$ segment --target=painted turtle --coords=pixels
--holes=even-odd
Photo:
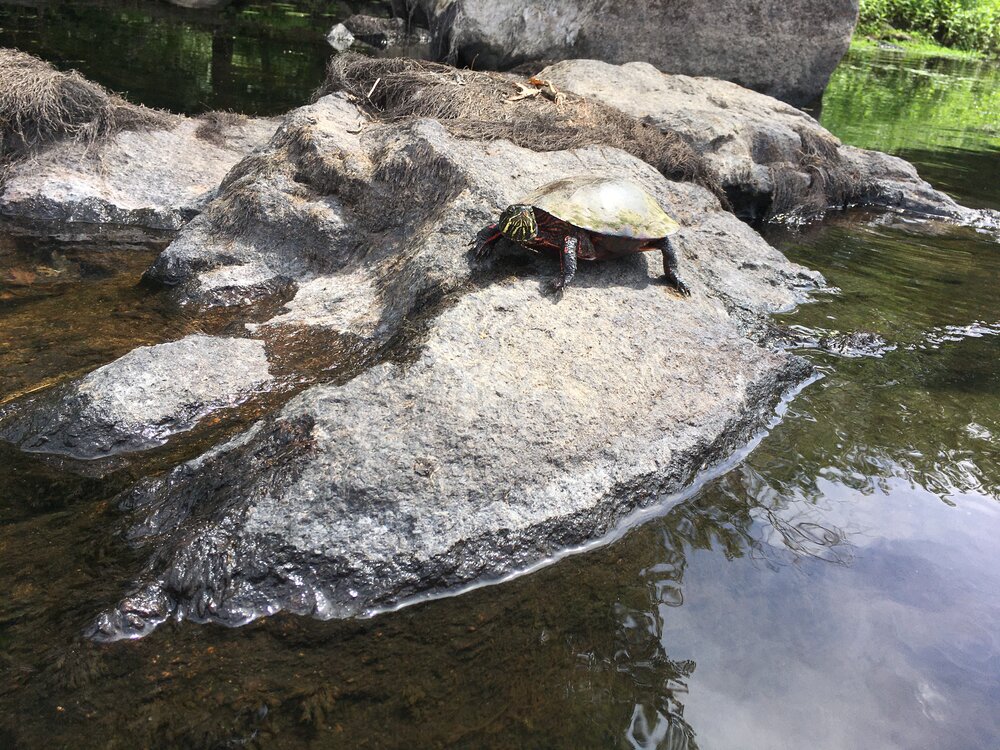
[[[503,236],[535,252],[551,248],[559,253],[561,273],[553,282],[553,288],[560,290],[570,283],[575,276],[578,259],[597,260],[657,249],[662,251],[666,281],[682,294],[690,295],[689,287],[677,275],[677,257],[667,237],[678,230],[679,225],[665,213],[655,199],[639,186],[627,180],[594,176],[561,179],[544,185],[503,211],[497,222],[484,227],[470,244],[477,258],[485,257],[491,252],[493,243]]]

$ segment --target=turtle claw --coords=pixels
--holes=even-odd
[[[565,290],[566,286],[565,280],[561,277],[554,278],[548,284],[548,288],[551,295],[556,298],[561,298]]]
[[[483,228],[477,234],[468,244],[469,249],[477,260],[482,260],[490,256],[493,250],[493,242],[500,237],[495,224]]]
[[[469,250],[473,255],[476,260],[481,260],[487,257],[491,254],[491,249],[487,243],[474,239],[468,243]]]
[[[674,288],[675,291],[682,296],[687,297],[691,297],[691,291],[687,284],[675,275],[667,274],[665,278],[667,284]]]

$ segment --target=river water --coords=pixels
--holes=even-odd
[[[795,260],[820,270],[835,289],[782,318],[823,376],[795,397],[783,419],[740,465],[612,543],[512,581],[362,620],[326,622],[280,615],[239,629],[168,623],[143,640],[99,646],[79,638],[81,627],[123,591],[142,554],[125,552],[112,495],[149,467],[87,479],[0,450],[0,747],[531,748],[699,748],[703,750],[891,748],[976,749],[1000,746],[1000,386],[1000,245],[995,238],[968,229],[856,211],[802,229],[768,228],[767,238]],[[92,367],[140,343],[178,337],[197,324],[160,311],[134,282],[166,238],[26,234],[0,226],[1,400]],[[822,121],[845,141],[903,154],[965,203],[1000,209],[1000,66],[860,51],[845,59],[824,99]],[[810,342],[862,331],[873,345],[831,354]],[[154,86],[139,70],[127,90]]]

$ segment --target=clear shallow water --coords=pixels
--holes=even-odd
[[[129,477],[81,480],[29,459],[1,452],[0,535],[0,747],[171,747],[762,748],[988,748],[1000,743],[1000,408],[1000,246],[993,237],[941,225],[892,223],[884,217],[854,214],[801,230],[771,229],[768,238],[796,260],[822,271],[841,294],[823,295],[780,321],[810,329],[875,332],[897,346],[883,357],[847,359],[805,350],[825,375],[794,400],[785,419],[743,464],[613,544],[569,559],[515,581],[361,621],[325,623],[282,615],[235,630],[186,624],[166,625],[144,640],[97,647],[78,638],[81,627],[125,588],[138,560],[116,537],[120,519],[109,498]],[[77,333],[81,347],[111,358],[103,321],[133,293],[138,273],[129,266],[112,279],[120,290],[91,310],[93,334]],[[961,175],[991,169],[992,155],[977,134],[952,173],[961,190],[993,200]],[[55,268],[55,260],[21,244],[4,267],[30,271],[30,262]],[[913,137],[942,164],[953,163],[956,151],[929,143],[922,129]],[[830,96],[822,117],[846,141],[836,99]],[[875,107],[867,117],[873,136],[895,113]],[[0,309],[5,334],[11,312],[38,301],[19,299]],[[868,58],[853,57],[858,75],[866,75]],[[30,382],[26,363],[7,370]],[[66,371],[81,366],[76,354],[63,362]],[[901,107],[888,90],[879,95]]]

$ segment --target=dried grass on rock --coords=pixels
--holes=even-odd
[[[131,104],[73,71],[64,73],[39,58],[17,50],[0,48],[0,178],[5,167],[29,155],[43,145],[64,138],[74,139],[89,145],[95,144],[123,130],[163,129],[172,127],[179,120],[169,113]]]
[[[718,178],[703,157],[679,133],[660,129],[606,105],[568,93],[557,102],[540,95],[518,98],[518,78],[508,75],[457,69],[447,65],[402,58],[372,59],[349,53],[332,58],[326,79],[317,96],[345,90],[367,106],[381,121],[396,122],[425,118],[439,119],[457,137],[488,141],[502,138],[522,147],[538,151],[552,151],[594,146],[617,147],[656,167],[667,179],[697,183],[726,201]]]

